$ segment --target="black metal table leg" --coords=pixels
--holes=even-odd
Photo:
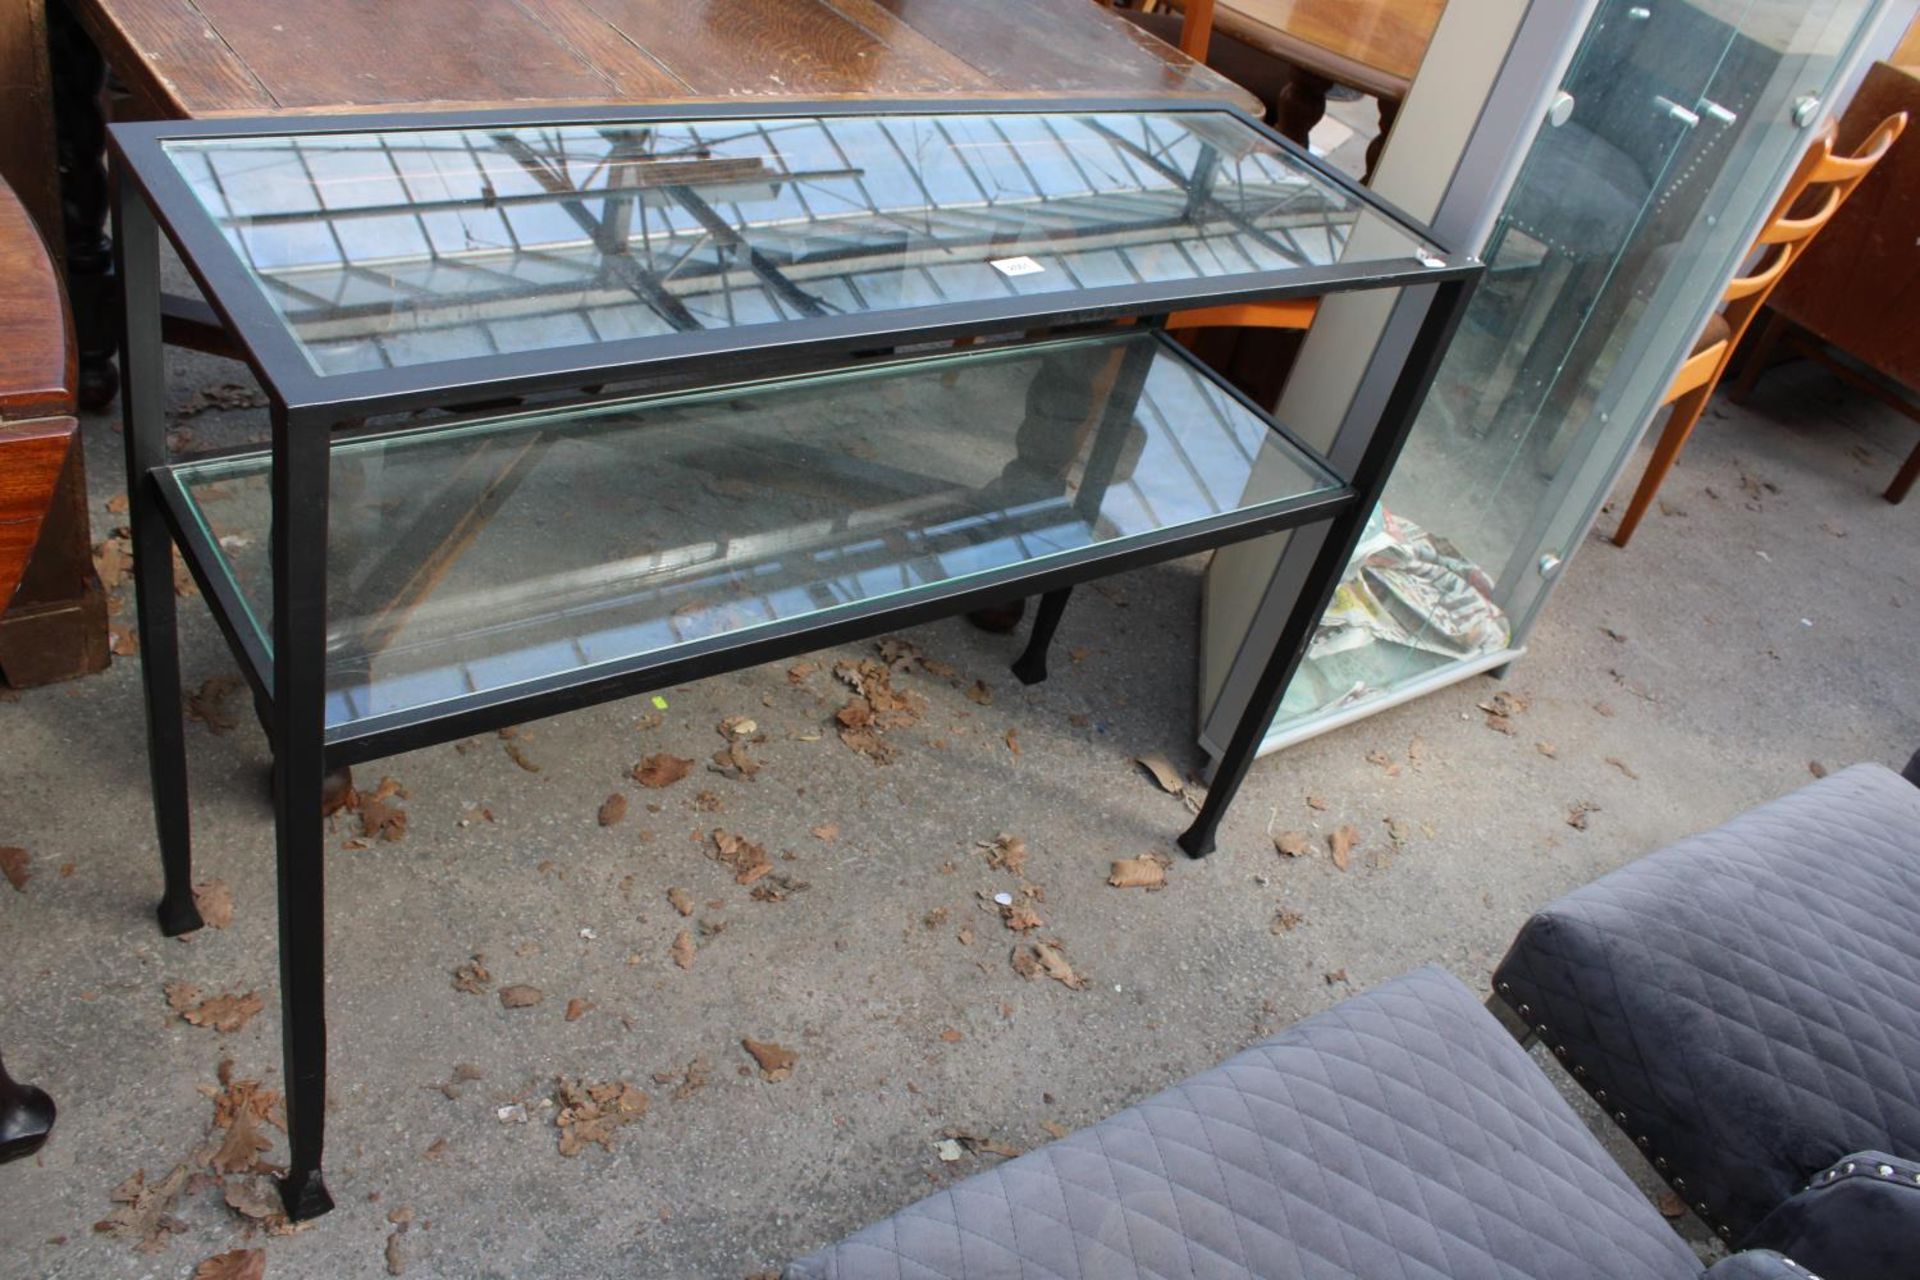
[[[123,187],[116,205],[114,247],[130,304],[122,309],[122,355],[127,377],[122,406],[131,535],[151,785],[165,881],[158,915],[163,934],[175,936],[203,927],[192,893],[191,835],[173,573],[173,547],[150,470],[167,462],[163,356],[159,311],[159,244],[157,227],[141,196]]]
[[[290,1162],[279,1189],[290,1220],[301,1221],[326,1213],[334,1206],[322,1178],[326,1082],[324,850],[323,816],[328,769],[324,748],[326,589],[329,466],[329,433],[324,429],[291,429],[282,406],[273,407],[272,525],[274,694],[273,732],[283,1054]]]
[[[1048,650],[1072,592],[1071,587],[1049,592],[1042,596],[1026,649],[1011,667],[1012,671],[1023,684],[1030,685],[1044,681],[1048,676],[1047,663]]]
[[[1398,306],[1421,305],[1417,321],[1396,337],[1394,320],[1390,320],[1375,357],[1393,359],[1387,349],[1404,341],[1406,352],[1351,478],[1357,501],[1328,525],[1294,531],[1292,539],[1318,539],[1310,568],[1273,651],[1262,669],[1215,773],[1200,811],[1177,844],[1194,859],[1214,850],[1219,825],[1251,766],[1364,532],[1471,296],[1473,281],[1453,281],[1406,290]],[[1350,413],[1366,411],[1364,382],[1356,392]]]

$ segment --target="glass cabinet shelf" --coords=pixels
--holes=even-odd
[[[1155,330],[1136,330],[876,363],[843,371],[343,439],[330,452],[325,722],[331,739],[428,707],[518,697],[527,687],[646,667],[650,657],[802,630],[844,614],[900,608],[995,582],[1017,583],[1092,557],[1109,562],[1132,551],[1177,554],[1180,539],[1323,518],[1350,493],[1327,467]],[[177,523],[214,599],[238,603],[245,650],[270,663],[270,452],[175,464],[160,474]]]

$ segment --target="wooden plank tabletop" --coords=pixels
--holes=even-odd
[[[35,223],[6,183],[0,181],[0,421],[73,413],[76,382],[75,348],[65,295],[51,257]]]
[[[1446,5],[1444,0],[1220,0],[1215,7],[1215,29],[1328,79],[1386,99],[1404,98]]]
[[[1260,108],[1245,91],[1088,0],[405,0],[71,0],[108,61],[151,116],[179,117],[540,104],[582,104],[742,98],[923,97],[1202,97]]]

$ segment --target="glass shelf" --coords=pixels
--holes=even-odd
[[[336,123],[293,133],[286,122],[118,127],[114,137],[267,378],[309,399],[364,398],[498,376],[471,362],[519,357],[513,368],[538,372],[627,350],[703,354],[849,333],[905,335],[964,313],[974,333],[1043,323],[1101,300],[1116,315],[1148,314],[1233,293],[1321,293],[1454,268],[1415,226],[1234,111],[1185,105],[1071,112],[1015,105],[767,116],[716,106],[707,117],[513,124],[468,117],[400,127]]]
[[[330,740],[353,736],[372,722],[463,700],[510,700],[532,684],[630,671],[695,646],[742,643],[853,613],[897,608],[1004,581],[1014,585],[1056,568],[1155,550],[1167,554],[1327,516],[1350,493],[1324,465],[1155,331],[1133,330],[1051,342],[980,348],[788,379],[399,432],[339,442],[331,450],[326,715]],[[179,464],[160,472],[198,570],[215,583],[214,598],[238,601],[246,650],[270,655],[269,455],[264,452]]]

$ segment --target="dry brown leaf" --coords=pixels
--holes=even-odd
[[[1293,908],[1283,906],[1278,910],[1269,930],[1276,935],[1289,932],[1306,921],[1304,914]]]
[[[23,892],[31,876],[31,855],[25,848],[12,846],[0,847],[0,872],[15,890]]]
[[[810,828],[810,834],[824,843],[833,844],[840,834],[840,827],[834,823],[824,823]]]
[[[753,718],[745,715],[729,715],[721,720],[717,726],[717,730],[724,738],[753,738],[759,731],[759,727]]]
[[[1311,852],[1313,845],[1311,839],[1307,834],[1297,831],[1284,831],[1273,838],[1274,845],[1278,853],[1289,858],[1296,858],[1306,856]]]
[[[544,993],[541,989],[525,984],[515,984],[501,988],[498,994],[501,1005],[509,1009],[530,1007],[544,1001]]]
[[[1688,1206],[1680,1196],[1670,1189],[1662,1188],[1656,1198],[1656,1207],[1663,1217],[1672,1220],[1683,1218],[1688,1211]]]
[[[399,1276],[404,1273],[406,1261],[401,1232],[395,1231],[387,1238],[384,1249],[384,1259],[387,1272],[390,1276]]]
[[[1017,729],[1010,728],[1005,731],[1004,738],[1005,744],[1012,755],[1017,758],[1021,753],[1018,737]]]
[[[116,656],[129,657],[139,653],[139,644],[137,634],[132,627],[117,624],[109,624],[109,650]]]
[[[129,538],[116,536],[99,542],[93,549],[92,556],[95,569],[105,591],[110,593],[118,590],[126,584],[130,576],[132,563]]]
[[[236,1176],[225,1178],[223,1197],[228,1206],[243,1217],[252,1221],[278,1225],[285,1221],[284,1207],[277,1190],[270,1178]]]
[[[683,929],[676,936],[670,948],[670,954],[675,964],[683,970],[690,970],[693,965],[695,953],[695,944],[690,932]]]
[[[795,685],[803,684],[810,675],[819,670],[820,664],[815,661],[808,660],[800,662],[789,668],[786,674],[788,682]]]
[[[1077,990],[1086,987],[1086,980],[1076,972],[1066,958],[1062,945],[1056,941],[1047,941],[1034,944],[1033,953],[1045,974],[1071,989]]]
[[[671,887],[667,892],[667,897],[670,903],[681,917],[690,917],[695,909],[695,905],[690,895],[683,889],[676,887]]]
[[[198,1264],[192,1274],[191,1280],[264,1280],[267,1258],[263,1249],[237,1249],[209,1257]]]
[[[1350,824],[1343,824],[1328,836],[1328,842],[1333,863],[1340,871],[1346,871],[1349,867],[1352,851],[1359,841],[1360,835],[1356,828]]]
[[[564,1018],[568,1023],[577,1021],[597,1006],[582,998],[576,997],[569,1000],[565,1010]]]
[[[542,767],[528,756],[518,742],[510,741],[504,745],[504,750],[509,757],[518,767],[527,772],[534,773],[543,772]]]
[[[1567,824],[1577,830],[1588,830],[1588,815],[1601,809],[1599,805],[1587,800],[1580,800],[1573,803],[1569,808],[1565,819]]]
[[[1616,756],[1607,756],[1604,761],[1618,770],[1626,777],[1631,780],[1638,780],[1640,775],[1622,759]]]
[[[227,704],[228,697],[243,687],[245,682],[237,676],[219,676],[206,679],[197,690],[187,696],[185,711],[187,718],[202,722],[212,734],[219,735],[233,730],[240,723]]]
[[[942,1030],[939,1037],[944,1043],[958,1043],[964,1039],[964,1034],[957,1029],[950,1027]]]
[[[1165,792],[1176,795],[1182,794],[1185,789],[1184,779],[1178,770],[1164,754],[1155,752],[1135,758],[1135,762],[1147,771]]]
[[[211,1160],[212,1167],[222,1173],[252,1172],[258,1169],[258,1156],[271,1148],[271,1141],[257,1131],[255,1111],[250,1107],[240,1107],[234,1111],[222,1141]]]
[[[609,795],[601,804],[597,813],[598,824],[602,827],[609,827],[622,821],[626,815],[629,802],[624,794],[616,792]]]
[[[453,972],[452,986],[455,990],[471,994],[484,994],[492,985],[492,974],[484,967],[484,953],[474,953],[470,961],[456,968]]]
[[[182,981],[166,983],[164,990],[170,1007],[192,1025],[212,1028],[221,1033],[237,1031],[265,1006],[263,1001],[254,991],[242,994],[224,993],[208,997],[195,985]]]
[[[667,753],[657,753],[644,758],[632,771],[634,777],[643,786],[653,789],[663,789],[685,778],[690,772],[694,763],[693,759],[677,757]]]
[[[564,1157],[575,1157],[589,1144],[597,1144],[607,1151],[612,1151],[615,1134],[620,1128],[645,1116],[652,1102],[647,1093],[627,1081],[611,1081],[594,1084],[564,1079],[558,1080],[556,1124],[560,1131],[559,1152]]]
[[[1829,770],[1821,761],[1813,760],[1808,763],[1809,772],[1816,780],[1828,776]]]
[[[1329,803],[1324,796],[1314,793],[1308,793],[1305,797],[1305,802],[1308,807],[1316,811],[1324,811],[1329,807]]]
[[[993,695],[991,689],[984,681],[976,680],[972,687],[968,689],[966,695],[969,700],[979,705],[990,706],[993,702]]]
[[[1397,847],[1406,844],[1411,834],[1411,824],[1404,820],[1388,816],[1382,819],[1387,828],[1390,840]]]
[[[1042,927],[1044,922],[1029,904],[1017,902],[1000,907],[1003,922],[1010,931],[1022,932]]]
[[[1150,853],[1139,857],[1112,861],[1108,882],[1110,886],[1121,888],[1142,888],[1150,890],[1164,888],[1166,884],[1167,861],[1157,855]]]
[[[166,1247],[167,1235],[184,1231],[187,1226],[170,1212],[192,1173],[188,1164],[177,1164],[161,1181],[148,1185],[143,1170],[138,1170],[109,1194],[117,1206],[107,1217],[93,1224],[94,1231],[131,1241],[140,1252],[151,1253]]]
[[[1048,1120],[1041,1123],[1043,1130],[1056,1140],[1065,1138],[1071,1132],[1067,1127],[1055,1121]]]
[[[409,817],[406,811],[388,802],[388,797],[377,794],[359,798],[360,835],[367,839],[378,838],[388,842],[398,841],[405,836]]]
[[[990,1154],[1012,1159],[1022,1154],[1019,1149],[1005,1142],[953,1128],[941,1130],[941,1138],[960,1144],[967,1152],[974,1154]]]
[[[1004,870],[1017,875],[1022,874],[1029,851],[1023,838],[1007,833],[999,833],[990,841],[976,842],[977,846],[984,850],[989,867],[996,870]]]
[[[205,924],[218,929],[224,929],[233,922],[234,906],[231,891],[224,882],[216,879],[195,885],[192,891],[195,904]]]
[[[1558,755],[1558,750],[1556,745],[1550,742],[1542,740],[1535,743],[1536,752],[1550,759],[1556,759]]]
[[[771,1082],[780,1082],[790,1077],[798,1056],[796,1051],[772,1042],[764,1042],[748,1037],[741,1040],[742,1047],[758,1063],[762,1079]]]
[[[708,855],[733,871],[735,882],[744,885],[751,884],[772,872],[773,867],[765,852],[764,846],[747,840],[737,833],[715,828],[711,833],[712,849]]]

